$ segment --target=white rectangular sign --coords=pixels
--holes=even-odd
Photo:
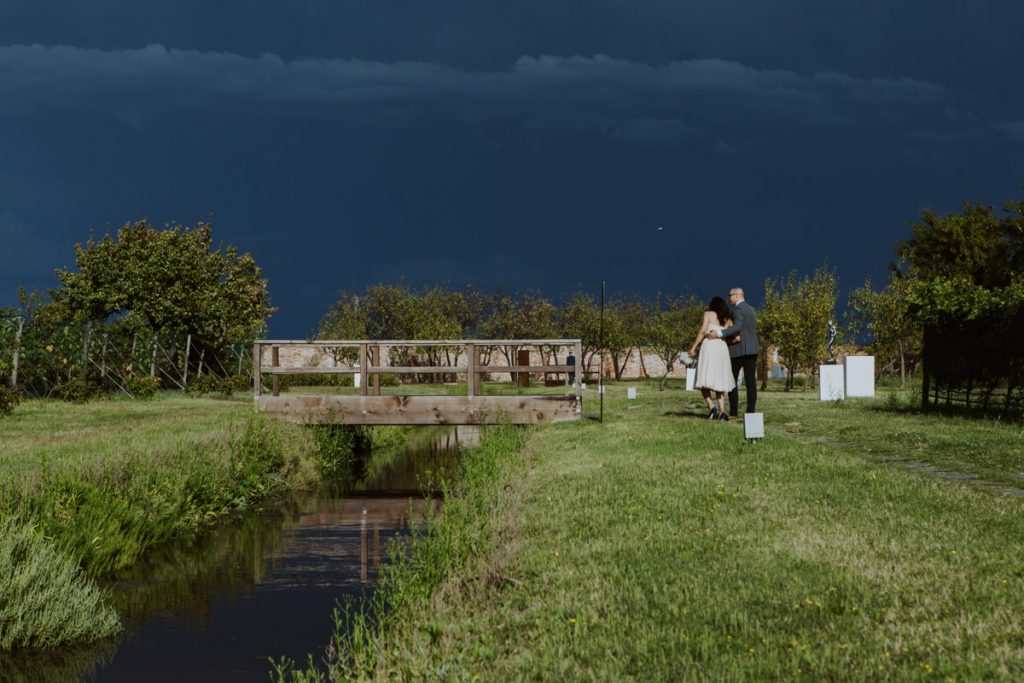
[[[875,397],[875,356],[847,356],[844,360],[845,384],[846,395],[850,397]]]
[[[696,368],[686,368],[686,391],[695,391]]]
[[[746,413],[744,416],[744,437],[747,439],[755,439],[764,438],[764,422],[762,413]]]
[[[844,367],[840,365],[819,365],[820,391],[820,400],[825,401],[831,401],[845,399]]]

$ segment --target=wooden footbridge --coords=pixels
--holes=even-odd
[[[582,416],[582,378],[577,369],[582,366],[582,347],[579,339],[525,339],[521,340],[317,340],[313,341],[261,340],[253,344],[254,400],[257,412],[305,424],[400,425],[454,425],[506,423],[521,424],[575,420]],[[509,373],[513,379],[519,379],[519,393],[532,373],[552,373],[562,377],[575,373],[573,383],[564,385],[564,394],[495,394],[499,387],[483,385],[484,374]],[[315,387],[304,388],[303,393],[281,393],[280,383],[283,376],[350,374],[356,377],[354,393],[328,393]],[[381,377],[385,375],[464,377],[466,381],[438,386],[445,394],[402,393],[403,385],[388,388],[386,394],[381,392]],[[494,349],[520,349],[545,350],[551,356],[572,351],[578,365],[530,364],[525,350],[514,365],[494,365]],[[388,358],[420,359],[429,348],[436,359],[442,349],[447,365],[393,365],[382,361],[382,350],[386,350]],[[271,395],[263,394],[263,376],[271,376]],[[405,385],[415,389],[424,385]]]

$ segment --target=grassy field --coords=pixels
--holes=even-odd
[[[445,513],[422,540],[412,563],[402,564],[383,584],[397,598],[379,633],[368,623],[353,637],[339,635],[332,677],[468,680],[1021,680],[1024,676],[1024,563],[1024,500],[968,480],[954,480],[878,457],[895,455],[1008,483],[1017,481],[1024,455],[1023,425],[915,415],[902,397],[820,404],[813,393],[768,392],[761,397],[768,437],[752,446],[743,440],[741,423],[708,423],[695,394],[640,384],[639,400],[626,402],[624,385],[608,387],[604,424],[585,422],[543,426],[491,449],[488,467],[470,458],[460,506],[446,501]],[[316,680],[314,672],[291,673],[293,680]],[[588,413],[597,398],[588,391]]]

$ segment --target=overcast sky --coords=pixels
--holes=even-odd
[[[253,253],[271,283],[273,336],[305,336],[341,289],[358,290],[381,280],[539,290],[556,298],[607,279],[609,290],[642,293],[691,291],[705,297],[742,284],[756,303],[766,276],[812,270],[826,258],[838,268],[844,292],[870,276],[883,279],[895,243],[924,208],[953,211],[967,199],[990,203],[1020,197],[1024,176],[1024,50],[1019,46],[1024,4],[1013,0],[724,0],[720,2],[590,0],[304,0],[290,3],[255,0],[118,0],[31,2],[0,1],[0,306],[14,304],[18,284],[44,289],[53,285],[52,268],[72,265],[74,243],[143,217],[158,225],[212,218],[216,239]]]

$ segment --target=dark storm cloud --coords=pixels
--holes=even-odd
[[[323,116],[366,123],[387,120],[365,115],[384,108],[399,118],[445,115],[470,123],[513,117],[530,126],[600,132],[634,143],[675,145],[720,131],[796,126],[833,128],[860,125],[894,127],[945,116],[952,95],[941,85],[910,79],[857,78],[833,72],[802,74],[784,70],[759,70],[730,60],[694,59],[651,65],[599,55],[592,57],[522,56],[505,71],[470,71],[424,62],[379,62],[351,59],[285,59],[268,54],[253,58],[231,53],[170,49],[156,44],[140,49],[105,50],[35,45],[0,47],[0,109],[13,114],[43,107],[102,110],[136,122],[173,110],[243,110],[250,115]]]

